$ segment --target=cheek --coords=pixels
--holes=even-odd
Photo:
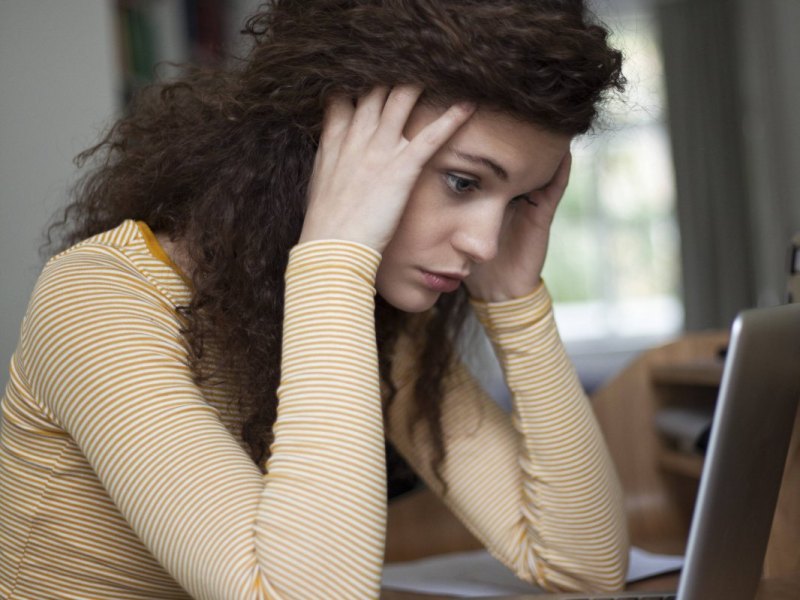
[[[450,223],[453,219],[452,208],[449,204],[449,200],[437,184],[435,174],[424,174],[411,193],[404,212],[392,241],[400,244],[408,250],[428,248],[442,242],[447,236],[447,231]]]

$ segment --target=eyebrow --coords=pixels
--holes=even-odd
[[[506,170],[494,161],[486,157],[474,155],[462,152],[452,146],[448,146],[447,149],[459,158],[472,163],[482,165],[491,169],[495,174],[499,178],[503,181],[508,181],[508,174]]]

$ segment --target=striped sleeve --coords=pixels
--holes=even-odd
[[[380,256],[367,247],[339,242],[311,242],[292,250],[287,274],[286,311],[280,401],[268,474],[263,477],[193,382],[175,309],[113,249],[81,246],[50,262],[40,279],[23,328],[24,361],[41,410],[72,435],[123,516],[160,564],[196,599],[277,599],[320,598],[322,585],[328,598],[370,598],[378,595],[385,526],[384,450],[374,329],[374,277]]]
[[[449,488],[443,500],[492,553],[521,578],[551,591],[612,591],[624,587],[628,545],[621,490],[599,427],[557,333],[549,296],[543,285],[529,296],[500,303],[471,303],[493,344],[512,394],[513,411],[510,417],[500,409],[463,365],[459,364],[450,378],[441,410],[447,453],[443,474]],[[430,444],[406,434],[410,411],[409,393],[399,396],[390,416],[391,438],[435,491],[443,494],[429,467]]]

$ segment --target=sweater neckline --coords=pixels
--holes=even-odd
[[[148,249],[152,256],[159,260],[173,270],[187,285],[191,287],[191,281],[188,277],[174,261],[170,257],[159,242],[156,236],[147,224],[143,221],[137,219],[136,224],[143,238]]]

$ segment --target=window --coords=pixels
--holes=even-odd
[[[612,44],[625,52],[623,71],[629,83],[624,97],[612,99],[595,131],[573,143],[574,164],[570,183],[554,223],[547,263],[543,275],[553,296],[561,334],[571,351],[581,352],[596,346],[601,339],[605,348],[634,348],[677,333],[681,329],[683,313],[679,295],[679,237],[674,211],[674,182],[669,141],[665,120],[665,95],[662,65],[656,37],[654,18],[646,4],[595,2],[595,10],[613,31]]]

